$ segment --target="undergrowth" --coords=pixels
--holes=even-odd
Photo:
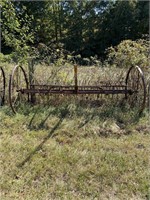
[[[37,199],[41,200],[46,199],[100,199],[148,199],[148,180],[149,170],[148,172],[149,159],[148,155],[149,151],[149,132],[148,113],[146,110],[141,118],[131,119],[132,112],[126,113],[116,106],[93,107],[87,104],[81,104],[78,102],[66,103],[57,106],[51,105],[47,106],[37,105],[33,106],[25,105],[21,113],[14,115],[8,106],[2,107],[0,112],[1,156],[1,196],[3,200],[14,199]]]
[[[38,104],[34,105],[22,103],[18,113],[14,115],[9,106],[6,98],[6,106],[0,107],[0,131],[1,143],[0,147],[1,157],[1,199],[6,200],[16,199],[23,200],[66,200],[78,200],[85,199],[89,200],[93,199],[100,200],[110,199],[117,200],[130,199],[137,200],[149,199],[149,147],[150,137],[149,132],[150,128],[149,119],[149,112],[146,108],[141,117],[136,114],[139,108],[129,109],[127,105],[122,102],[122,97],[117,100],[110,98],[83,97],[67,96],[62,95],[58,96],[48,98],[49,103],[45,103],[46,97],[37,97]],[[98,69],[102,73],[96,74],[96,70],[92,68],[87,68],[92,70],[86,78],[86,74],[79,74],[79,79],[81,84],[89,83],[92,79],[93,84],[102,77],[104,81],[108,81],[109,75],[113,81],[120,80],[124,71],[117,75],[117,68],[112,77],[110,68],[104,70]],[[57,69],[52,72],[58,74],[52,81],[54,82],[61,77],[63,82],[70,83],[73,77],[71,73],[73,69],[66,68],[67,71],[62,72]],[[49,80],[48,72],[40,75],[45,68],[39,68],[39,72],[36,77],[37,81]],[[83,67],[81,71],[88,70]],[[81,80],[87,78],[85,83]],[[88,79],[88,77],[96,77],[96,78]],[[103,75],[105,70],[106,76]]]

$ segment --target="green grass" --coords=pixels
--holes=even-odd
[[[136,114],[136,109],[132,110],[122,106],[120,97],[118,101],[104,97],[99,101],[92,101],[82,96],[82,98],[57,96],[54,95],[48,99],[49,104],[45,104],[47,97],[40,97],[39,101],[44,105],[38,104],[34,106],[30,105],[21,104],[21,110],[15,116],[8,105],[8,96],[6,96],[6,106],[0,108],[0,131],[1,143],[0,147],[1,157],[1,187],[1,199],[4,200],[62,200],[94,200],[104,200],[108,199],[115,200],[124,200],[128,199],[137,200],[150,199],[149,188],[149,169],[150,165],[149,154],[150,133],[149,114],[146,109],[140,119]],[[99,84],[99,80],[106,81],[110,80],[113,82],[119,81],[121,76],[125,77],[124,69],[119,74],[117,69],[105,68],[105,69],[90,67],[81,67],[79,70],[79,84]],[[59,84],[74,84],[73,68],[54,68],[38,65],[36,68],[36,73],[35,82],[44,84],[49,82],[49,77],[53,84],[60,80]],[[7,77],[7,84],[12,65],[7,65],[5,69]],[[51,78],[51,72],[55,75]]]
[[[149,144],[150,140],[148,114],[146,111],[141,118],[131,119],[131,113],[118,112],[119,107],[110,106],[109,109],[106,105],[103,107],[91,107],[87,105],[82,106],[76,102],[53,106],[48,106],[44,107],[40,106],[31,107],[25,106],[24,111],[19,114],[13,115],[8,106],[1,108],[0,115],[1,153],[1,199],[5,200],[14,199],[29,200],[70,199],[103,199],[148,199],[149,169]]]

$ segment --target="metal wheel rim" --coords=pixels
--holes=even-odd
[[[13,83],[15,76],[15,74],[17,70],[18,69],[22,70],[20,71],[23,75],[24,80],[26,85],[26,88],[28,88],[28,84],[29,86],[27,76],[25,71],[22,66],[17,66],[19,65],[15,66],[13,70],[12,71],[11,76],[10,74],[9,85],[9,103],[11,108],[14,113],[16,113],[17,112],[13,103],[12,97]],[[27,98],[28,98],[29,101],[29,94]],[[19,96],[19,93],[18,94]]]
[[[1,97],[0,105],[4,105],[5,99],[5,94],[6,82],[5,73],[2,67],[0,67],[0,72],[1,76],[0,74],[1,79],[0,77],[1,81],[0,79],[2,86],[1,88],[0,86],[0,99]]]
[[[136,93],[131,95],[127,95],[127,100],[128,100],[132,99],[132,104],[133,103],[135,104],[131,106],[135,107],[136,106],[136,102],[139,97],[138,96],[138,94],[143,94],[142,96],[141,105],[139,105],[139,112],[138,110],[139,115],[142,113],[145,107],[146,99],[146,86],[143,72],[139,66],[132,66],[128,71],[126,78],[126,83],[127,89],[132,89],[132,90],[136,89],[133,87],[138,87],[136,88],[138,92],[137,92],[137,96],[136,94]],[[132,81],[132,86],[128,83],[130,82],[128,81]],[[138,79],[136,76],[136,78],[132,75],[138,75]],[[140,89],[144,90],[141,92],[143,93],[139,93]],[[134,69],[134,73],[136,72],[136,74],[131,74]],[[140,82],[141,80],[141,83],[139,83],[143,85],[140,85],[139,85],[138,81]],[[135,99],[135,102],[133,102],[134,101]],[[141,86],[141,88],[139,87]],[[135,98],[133,99],[131,98]],[[131,80],[130,79],[131,77]],[[129,103],[130,105],[130,102]]]

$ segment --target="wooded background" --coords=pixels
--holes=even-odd
[[[106,51],[109,47],[118,45],[121,41],[129,39],[131,40],[144,39],[148,38],[149,30],[149,1],[141,1],[135,0],[123,1],[121,0],[117,1],[113,0],[111,1],[103,0],[95,1],[85,0],[61,1],[57,0],[45,1],[11,1],[3,0],[1,4],[1,21],[2,27],[1,50],[3,54],[9,54],[16,51],[19,56],[35,54],[36,50],[42,54],[44,51],[44,55],[53,54],[57,54],[57,56],[61,56],[62,51],[64,55],[71,55],[75,56],[79,55],[83,58],[97,57],[103,60],[106,56]]]

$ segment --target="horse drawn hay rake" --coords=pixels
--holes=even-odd
[[[5,97],[5,92],[6,84],[6,80],[4,71],[2,67],[0,67],[0,106],[4,105]]]
[[[137,66],[133,66],[129,69],[125,78],[125,80],[124,84],[110,84],[112,83],[107,84],[107,82],[100,82],[98,86],[82,85],[84,86],[78,85],[77,66],[74,66],[74,85],[67,86],[61,85],[55,85],[30,84],[28,79],[27,74],[22,66],[16,66],[13,70],[11,76],[10,74],[9,87],[9,102],[13,112],[16,113],[23,102],[30,102],[31,100],[32,95],[40,94],[41,95],[55,94],[70,95],[94,95],[92,94],[99,95],[123,95],[124,99],[128,102],[128,105],[130,105],[130,108],[136,107],[138,109],[138,113],[141,114],[145,106],[146,96],[146,89],[144,77],[142,70]]]

